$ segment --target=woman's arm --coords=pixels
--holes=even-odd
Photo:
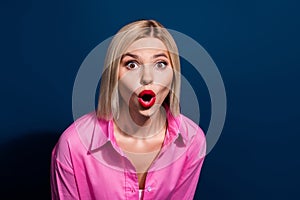
[[[72,167],[68,166],[68,162],[64,163],[65,161],[70,159],[69,151],[65,148],[62,148],[66,145],[57,145],[54,149],[52,153],[51,164],[51,192],[52,200],[75,200],[80,199],[79,197],[77,185],[74,173]],[[62,159],[62,161],[58,161],[57,155],[65,155],[63,156],[66,160]],[[68,151],[63,151],[66,150]]]
[[[190,200],[192,200],[194,196],[197,185],[199,178],[201,169],[203,164],[206,151],[206,146],[205,137],[202,131],[199,131],[195,136],[188,150],[187,151],[187,156],[185,165],[183,170],[182,170],[180,179],[179,179],[171,199]]]

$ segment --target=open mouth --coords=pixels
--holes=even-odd
[[[151,90],[143,90],[138,96],[138,100],[141,106],[145,108],[149,108],[154,105],[156,98],[156,97],[155,93]]]

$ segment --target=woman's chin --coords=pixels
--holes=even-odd
[[[140,105],[139,114],[145,117],[151,117],[153,116],[160,111],[161,105],[162,104],[154,104],[154,105],[148,108],[145,108],[141,106]]]

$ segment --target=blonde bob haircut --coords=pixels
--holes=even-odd
[[[100,118],[109,120],[113,117],[119,117],[119,103],[118,80],[119,65],[123,55],[129,46],[134,42],[142,38],[152,37],[160,40],[163,42],[167,49],[173,71],[173,78],[169,94],[164,101],[168,106],[172,115],[177,116],[180,112],[179,102],[180,88],[180,64],[178,50],[177,46],[173,38],[166,28],[165,28],[158,22],[154,20],[140,20],[128,24],[119,30],[117,34],[113,38],[108,48],[105,60],[103,73],[101,78],[101,82],[99,96],[97,111],[97,116]]]

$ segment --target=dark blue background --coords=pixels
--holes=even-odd
[[[220,70],[226,89],[228,101],[228,109],[225,127],[216,146],[206,159],[196,193],[195,199],[208,200],[228,199],[232,200],[273,199],[300,199],[300,162],[298,145],[300,141],[299,114],[299,80],[300,64],[299,47],[300,23],[299,4],[296,0],[280,1],[240,1],[236,0],[220,1],[215,0],[195,2],[189,1],[172,2],[152,1],[57,1],[39,1],[3,0],[0,7],[1,33],[0,41],[1,49],[1,79],[0,83],[1,93],[1,125],[0,129],[1,153],[1,197],[10,196],[12,200],[21,195],[22,199],[50,199],[49,176],[50,153],[60,134],[72,121],[71,99],[73,83],[77,72],[83,60],[94,47],[108,37],[114,34],[121,27],[131,21],[143,18],[152,18],[158,20],[167,27],[181,32],[195,39],[208,51]],[[204,120],[201,125],[205,129],[209,120]],[[201,117],[210,115],[201,113]]]

